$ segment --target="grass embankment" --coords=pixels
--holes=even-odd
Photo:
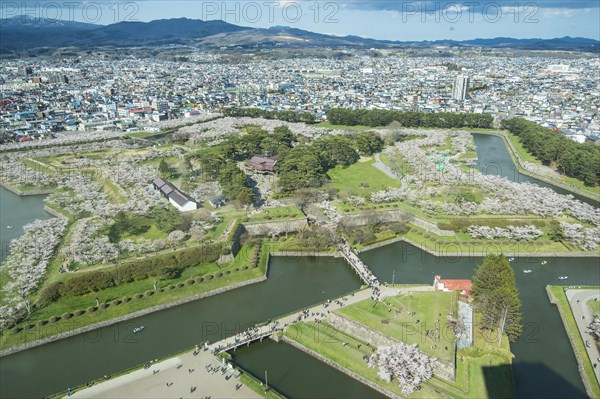
[[[242,371],[242,373],[239,378],[240,382],[249,388],[263,397],[269,399],[284,399],[285,397],[280,394],[272,388],[265,392],[265,386],[258,380],[251,375],[247,373]]]
[[[537,256],[543,254],[565,253],[578,252],[570,248],[559,242],[550,241],[543,239],[539,239],[528,242],[524,242],[504,240],[493,240],[473,239],[469,236],[459,234],[454,237],[442,237],[411,224],[409,224],[411,230],[403,236],[404,238],[424,249],[443,254],[454,254],[461,253],[465,254],[478,253],[486,253],[525,254],[529,256]]]
[[[446,344],[453,347],[453,337],[443,335],[437,343],[432,337],[426,336],[424,331],[435,326],[439,317],[441,328],[445,328],[446,314],[454,314],[457,308],[457,293],[425,292],[415,292],[411,294],[388,298],[382,304],[366,300],[339,310],[339,314],[352,319],[371,329],[405,342],[419,344],[420,350],[441,360],[454,361],[453,349],[448,351],[443,348]],[[435,376],[422,386],[422,389],[413,393],[410,397],[419,398],[447,397],[459,398],[515,397],[511,366],[512,356],[506,335],[499,344],[496,332],[487,332],[474,327],[473,346],[458,350],[456,354],[456,378],[454,382],[445,380]],[[298,323],[287,329],[284,334],[291,339],[344,367],[397,394],[403,396],[396,382],[388,383],[380,380],[375,369],[368,368],[364,357],[371,355],[376,348],[327,324],[305,323]],[[421,325],[423,329],[416,333],[403,334],[403,325],[415,326]],[[475,326],[478,326],[479,315],[475,314]],[[416,312],[416,316],[411,316],[411,312]],[[435,349],[429,347],[437,345]],[[418,325],[416,319],[420,320]]]
[[[345,168],[337,167],[327,173],[331,180],[327,185],[337,190],[341,196],[358,196],[369,197],[372,193],[383,190],[389,187],[400,187],[402,183],[397,180],[391,178],[373,166],[374,159],[365,159]]]
[[[476,333],[474,347],[458,351],[457,356],[456,382],[451,382],[435,376],[422,385],[422,389],[413,393],[410,398],[467,398],[480,399],[490,397],[515,397],[512,379],[511,363],[512,357],[505,337],[500,347],[489,348],[483,340],[481,334]],[[377,369],[368,368],[367,363],[362,357],[372,355],[375,348],[326,324],[304,323],[298,323],[284,331],[287,337],[314,351],[345,368],[356,373],[388,390],[393,392],[400,396],[404,396],[395,380],[390,383],[381,380],[377,375]]]
[[[187,268],[178,279],[155,281],[158,289],[154,291],[155,278],[150,278],[109,288],[98,293],[93,293],[77,296],[62,297],[57,301],[33,312],[30,317],[19,324],[20,328],[26,325],[34,325],[30,328],[16,333],[9,331],[4,331],[0,337],[0,349],[6,349],[15,346],[104,321],[156,306],[170,303],[185,298],[197,295],[262,276],[265,274],[268,259],[259,259],[258,267],[254,268],[248,266],[252,258],[247,249],[239,252],[237,259],[229,264],[220,267],[213,263]],[[56,316],[58,321],[40,326],[37,322],[41,320],[48,321],[52,316]],[[100,303],[108,306],[104,309],[98,308],[88,312],[88,308],[96,308],[96,296]],[[66,320],[62,319],[64,313],[74,314]],[[79,316],[73,316],[78,309],[84,312]],[[204,277],[200,283],[195,280],[200,277]],[[136,299],[136,294],[142,294],[142,298]],[[125,297],[129,298],[127,302],[122,302]],[[205,278],[207,274],[211,275],[210,279]],[[195,283],[189,285],[189,279]],[[153,292],[148,297],[147,291]],[[120,301],[115,305],[112,301]],[[218,273],[223,275],[217,278]]]
[[[600,301],[597,301],[591,300],[587,303],[591,310],[593,315],[600,315]]]
[[[304,217],[304,213],[295,205],[291,205],[289,206],[280,207],[272,208],[266,208],[261,212],[248,217],[249,222],[258,222],[270,220],[292,219]]]
[[[457,301],[456,293],[442,292],[414,292],[404,295],[386,298],[381,302],[368,299],[335,311],[345,317],[351,319],[398,340],[411,344],[418,344],[423,352],[442,360],[451,361],[454,357],[454,347],[453,342],[446,341],[445,337],[441,337],[442,342],[438,342],[438,335],[442,333],[446,326],[446,316],[456,313]]]
[[[570,306],[564,290],[570,287],[556,286],[549,286],[548,288],[552,296],[551,300],[559,309],[564,326],[569,336],[574,351],[579,364],[581,376],[586,381],[586,385],[591,388],[592,392],[588,392],[593,398],[600,398],[600,386],[597,382],[591,360],[588,355],[586,350]],[[600,287],[590,287],[588,288],[598,290]]]

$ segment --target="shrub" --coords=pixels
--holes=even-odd
[[[112,304],[112,305],[116,306],[120,304],[121,302],[118,300],[116,299],[111,302]]]
[[[143,295],[139,293],[137,293],[134,295],[134,299],[139,299],[143,297]]]
[[[102,303],[101,305],[100,303],[99,309],[105,309],[110,305],[106,303]]]
[[[77,309],[79,310],[77,310],[73,313],[75,317],[81,316],[81,315],[85,313],[83,310]]]
[[[62,315],[62,319],[65,320],[70,319],[72,316],[72,314],[68,312],[67,312]]]
[[[213,277],[212,275],[208,274],[204,276],[204,280],[208,281],[212,279]]]
[[[224,274],[229,274],[232,272],[230,270],[226,270],[225,269]]]
[[[18,333],[22,330],[21,327],[18,327],[17,326],[13,327],[10,331],[14,334],[17,334]]]
[[[154,292],[150,290],[146,290],[148,291],[145,291],[144,295],[147,297],[149,297],[153,295],[154,293]]]
[[[185,285],[183,283],[179,283],[175,286],[177,286],[177,288],[181,288]]]
[[[166,288],[168,288],[168,290],[172,290],[176,287],[174,285],[170,285]]]
[[[58,321],[59,318],[56,316],[52,316],[49,318],[49,322],[52,323],[54,323]]]
[[[34,325],[32,324],[28,324],[30,323],[23,325],[23,329],[26,330],[28,330],[34,327]]]
[[[247,270],[248,268],[248,266],[243,266],[242,265],[241,270]]]
[[[47,322],[46,320],[39,320],[38,322],[37,320],[37,325],[39,326],[43,326],[48,323]]]
[[[88,307],[88,308],[86,312],[89,313],[94,313],[97,309],[96,307],[92,306]]]
[[[42,289],[39,295],[38,300],[38,305],[43,306],[55,301],[60,298],[60,287],[62,286],[62,282],[53,282],[46,287]]]
[[[82,295],[88,293],[102,290],[108,288],[113,287],[115,283],[110,273],[102,271],[94,271],[90,272],[86,272],[83,274],[72,277],[66,281],[63,285],[58,288],[61,295]]]
[[[189,278],[186,282],[187,285],[191,285],[194,284],[194,280],[190,279]]]
[[[126,296],[122,298],[122,302],[125,303],[129,302],[130,300],[130,298]]]
[[[430,238],[430,234],[426,233],[422,236],[425,238]]]
[[[240,269],[236,267],[236,268],[233,269],[233,272],[238,272]]]
[[[196,277],[195,280],[196,283],[200,283],[204,281],[205,280],[201,277]]]
[[[216,278],[219,278],[223,276],[223,273],[219,271],[220,272],[216,272],[215,275]]]

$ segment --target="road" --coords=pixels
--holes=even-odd
[[[592,313],[590,308],[587,304],[588,301],[592,300],[600,300],[600,291],[592,289],[569,289],[565,291],[565,293],[568,300],[576,322],[581,336],[585,344],[586,340],[590,343],[589,347],[585,347],[592,364],[599,364],[594,369],[594,371],[598,384],[600,384],[600,354],[598,347],[595,343],[593,338],[588,332],[588,328],[587,328],[592,320]]]

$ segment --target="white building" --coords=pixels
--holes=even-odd
[[[453,87],[452,98],[459,100],[465,100],[468,96],[470,81],[469,77],[462,75],[456,77]]]
[[[173,184],[161,178],[156,178],[153,182],[154,188],[159,191],[164,197],[168,199],[171,204],[180,211],[183,212],[195,210],[198,208],[197,203],[177,189]]]

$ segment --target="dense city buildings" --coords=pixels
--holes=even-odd
[[[232,62],[221,53],[175,48],[186,56],[163,59],[119,55],[110,59],[102,52],[70,58],[40,58],[36,60],[5,60],[0,65],[0,120],[3,141],[42,138],[65,131],[145,131],[157,129],[161,122],[220,110],[225,107],[255,107],[267,110],[287,110],[308,112],[322,119],[330,108],[409,110],[423,112],[455,112],[491,114],[498,120],[518,116],[557,130],[577,141],[585,141],[588,136],[597,136],[600,125],[597,77],[600,72],[600,62],[595,58],[581,56],[561,59],[559,54],[542,57],[516,56],[508,59],[504,53],[488,52],[485,56],[476,52],[456,51],[452,57],[414,56],[409,52],[381,50],[370,56],[355,50],[344,50],[341,59],[317,59],[313,58],[265,60],[257,53],[244,55],[244,62]]]

